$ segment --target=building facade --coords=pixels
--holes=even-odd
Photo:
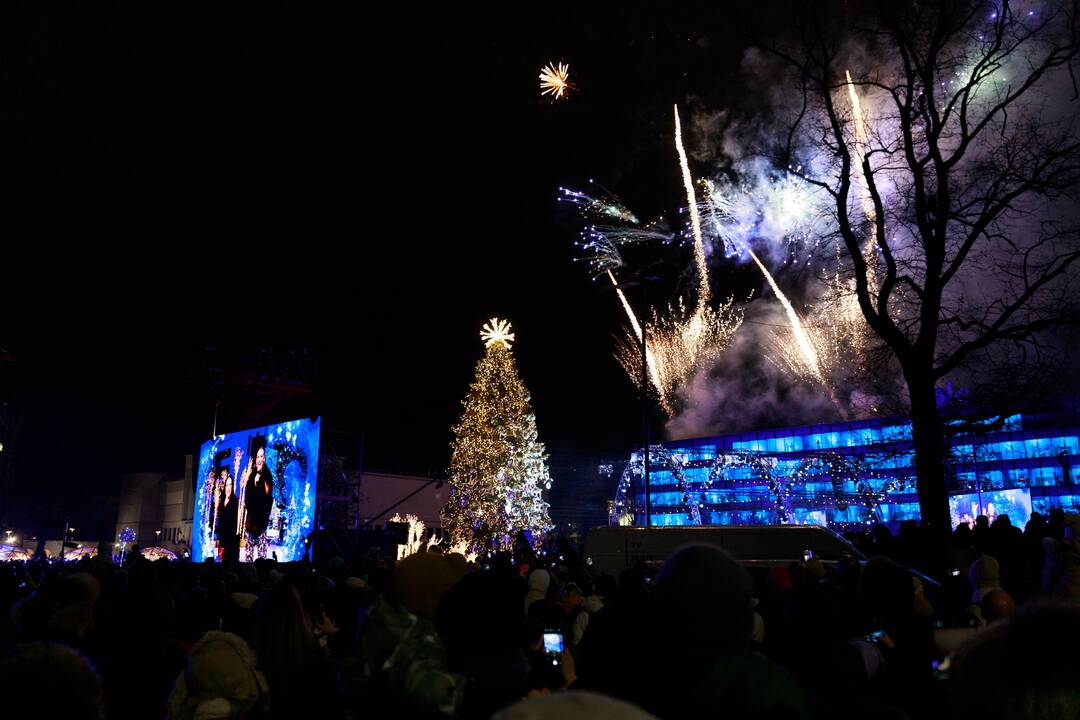
[[[904,418],[874,419],[782,428],[670,442],[651,448],[649,466],[650,516],[652,525],[721,524],[820,524],[840,527],[881,522],[892,525],[919,517],[910,423]],[[1009,514],[1014,521],[1033,511],[1045,513],[1056,507],[1072,513],[1080,510],[1080,415],[1075,408],[1051,414],[1020,414],[952,425],[946,443],[949,460],[947,474],[954,521],[967,521],[980,514]],[[639,449],[630,459],[620,479],[609,522],[646,525],[643,454]]]
[[[113,541],[117,541],[122,530],[131,527],[135,532],[135,542],[142,547],[160,545],[181,553],[188,549],[192,535],[194,511],[194,492],[192,478],[192,455],[185,457],[185,472],[182,478],[158,472],[141,472],[123,476],[121,493]]]

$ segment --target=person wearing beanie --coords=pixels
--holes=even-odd
[[[644,664],[640,695],[631,698],[647,710],[673,717],[702,717],[720,707],[733,716],[774,714],[802,718],[807,711],[805,694],[787,670],[754,649],[752,642],[754,628],[755,584],[749,573],[721,548],[705,543],[684,545],[668,558],[656,576],[651,630],[652,647],[644,648],[638,661]]]
[[[531,605],[536,602],[545,600],[550,583],[550,575],[547,570],[541,569],[536,569],[531,572],[528,579],[528,591],[524,600],[524,609],[527,615]]]
[[[988,555],[983,555],[972,564],[969,570],[969,581],[973,589],[972,603],[981,604],[983,597],[992,591],[1001,589],[1000,570],[1000,565],[995,557]]]
[[[825,565],[819,558],[811,558],[805,561],[806,578],[814,582],[818,582],[826,578],[827,572]]]
[[[1015,616],[1016,612],[1016,606],[1012,597],[1005,590],[995,590],[986,594],[983,598],[981,609],[983,617],[987,623],[991,623],[1001,620],[1008,620]]]
[[[433,619],[438,602],[444,593],[460,579],[457,569],[443,554],[420,552],[409,556],[396,564],[391,579],[391,586],[395,599],[411,613],[425,619]]]
[[[464,555],[460,553],[444,553],[444,557],[446,561],[451,567],[459,579],[465,576],[468,572],[468,561]]]
[[[565,691],[522,700],[494,714],[491,720],[590,720],[601,718],[612,720],[650,720],[656,717],[629,703],[594,692],[582,691]]]
[[[1047,537],[1043,539],[1045,559],[1042,577],[1043,590],[1048,594],[1074,602],[1080,601],[1080,519],[1073,517],[1067,521],[1063,520],[1062,539]]]
[[[187,667],[177,678],[168,702],[168,720],[212,720],[222,718],[247,718],[252,710],[264,702],[267,696],[266,681],[257,669],[253,653],[242,639],[231,633],[211,631],[204,634],[192,649]]]
[[[62,644],[50,642],[31,642],[21,644],[0,653],[0,695],[7,698],[5,705],[8,717],[23,716],[42,718],[62,718],[66,720],[102,720],[104,716],[104,697],[101,679],[93,665],[75,649]],[[25,710],[20,713],[17,709],[21,698]]]
[[[459,564],[441,553],[418,552],[396,563],[390,579],[390,590],[379,601],[365,625],[362,644],[365,674],[386,683],[398,701],[414,711],[454,715],[463,704],[465,678],[447,669],[446,650],[436,630],[434,619],[440,599],[461,577]]]

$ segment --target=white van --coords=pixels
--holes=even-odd
[[[779,525],[775,526],[670,526],[662,527],[604,526],[591,529],[586,539],[584,557],[587,564],[596,572],[616,575],[642,561],[647,567],[656,568],[676,549],[688,543],[710,543],[721,547],[744,566],[785,566],[792,562],[801,562],[811,555],[829,564],[845,558],[860,561],[866,557],[847,540],[827,528],[810,525]]]

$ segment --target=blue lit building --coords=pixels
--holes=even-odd
[[[904,418],[874,419],[782,428],[670,442],[652,447],[649,466],[651,519],[653,525],[791,523],[842,526],[880,522],[892,525],[918,517],[910,423]],[[1019,525],[1031,511],[1047,512],[1053,508],[1080,512],[1080,413],[1073,409],[1053,414],[1018,414],[989,421],[952,425],[955,431],[946,441],[949,462],[947,476],[954,522],[967,519],[967,514],[1007,514]],[[646,524],[641,450],[633,454],[620,479],[611,520],[625,524]]]

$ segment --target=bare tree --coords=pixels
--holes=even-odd
[[[919,501],[924,523],[941,534],[949,527],[943,418],[934,397],[937,384],[951,374],[996,362],[1023,365],[1054,327],[1078,319],[1076,285],[1080,256],[1077,185],[1080,180],[1080,138],[1076,118],[1079,108],[1072,65],[1079,51],[1076,2],[1051,3],[1020,11],[1006,0],[996,2],[878,3],[868,24],[828,22],[817,3],[799,5],[803,20],[798,41],[766,48],[793,70],[802,103],[786,140],[787,162],[807,168],[799,173],[831,197],[838,237],[849,264],[860,311],[871,331],[894,358],[905,381],[912,428]],[[849,96],[853,87],[864,100],[867,119],[860,123]]]

